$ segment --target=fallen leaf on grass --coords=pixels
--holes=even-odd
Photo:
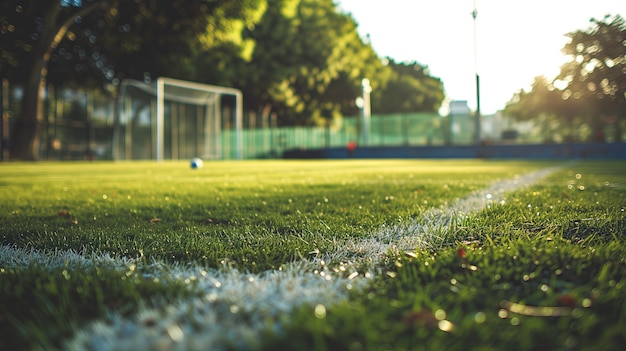
[[[563,306],[571,307],[575,307],[577,305],[577,301],[576,297],[570,294],[565,294],[558,296],[556,299],[557,303]]]
[[[455,254],[456,257],[460,258],[462,262],[461,267],[462,269],[472,271],[477,271],[478,267],[469,263],[467,257],[467,252],[464,246],[460,246],[456,251]]]
[[[149,222],[152,223],[156,223],[161,221],[161,219],[154,217],[150,219]]]
[[[420,311],[412,311],[403,316],[402,322],[406,325],[410,327],[419,328],[425,328],[434,329],[439,322],[435,316],[431,311],[427,310]]]
[[[456,256],[464,259],[466,256],[466,251],[464,247],[459,247],[456,251]]]

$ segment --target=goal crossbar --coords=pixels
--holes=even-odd
[[[165,86],[169,86],[178,87],[191,90],[215,93],[222,95],[229,95],[235,97],[235,127],[236,159],[241,159],[242,155],[242,140],[243,100],[242,93],[239,89],[210,85],[164,77],[159,77],[156,82],[156,97],[157,101],[156,110],[156,160],[161,162],[164,158],[165,102],[166,99]]]

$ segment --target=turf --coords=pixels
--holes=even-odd
[[[191,170],[185,162],[57,164],[0,164],[0,245],[40,252],[73,252],[80,256],[105,254],[118,261],[131,257],[140,267],[121,264],[118,268],[87,261],[77,265],[59,263],[52,268],[37,264],[18,265],[2,259],[0,269],[0,335],[6,344],[20,348],[59,347],[81,324],[112,312],[131,315],[138,307],[200,294],[193,281],[144,275],[141,263],[192,264],[212,269],[234,268],[249,272],[260,272],[336,249],[342,242],[361,239],[382,228],[414,222],[432,208],[443,208],[498,179],[510,178],[554,163],[468,161],[357,160],[351,161],[318,161],[208,162],[203,169]],[[409,255],[392,256],[378,267],[381,273],[365,291],[355,291],[349,299],[330,306],[304,306],[282,317],[285,333],[265,332],[259,348],[310,349],[467,349],[534,349],[538,348],[611,349],[624,342],[626,282],[624,274],[626,183],[624,162],[580,162],[568,165],[538,184],[509,195],[506,200],[469,216],[449,229],[444,241],[417,249]]]
[[[314,250],[332,250],[333,239],[360,237],[385,224],[389,225],[417,217],[427,208],[438,206],[486,185],[495,178],[507,177],[538,167],[527,163],[507,165],[479,164],[463,161],[413,163],[406,161],[382,162],[267,162],[248,163],[225,162],[209,163],[202,170],[192,170],[182,163],[65,164],[11,165],[3,167],[0,195],[5,200],[0,203],[0,220],[3,224],[0,242],[39,249],[71,249],[77,251],[98,251],[133,257],[142,255],[151,258],[175,261],[205,261],[210,267],[218,267],[226,260],[248,270],[262,270],[273,268]]]

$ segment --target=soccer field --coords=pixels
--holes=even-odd
[[[626,342],[626,243],[626,162],[546,162],[458,160],[344,160],[340,161],[271,161],[205,162],[202,168],[192,170],[186,162],[169,162],[0,164],[0,341],[10,349],[134,350],[139,349],[339,350],[424,349],[617,349]]]

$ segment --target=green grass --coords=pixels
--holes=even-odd
[[[71,164],[13,165],[3,167],[0,192],[0,220],[3,224],[0,242],[43,249],[66,249],[110,252],[115,255],[140,256],[173,261],[202,261],[212,267],[219,267],[225,259],[245,269],[256,271],[274,268],[314,250],[326,251],[333,248],[333,240],[361,237],[384,224],[392,224],[419,217],[425,209],[436,206],[480,188],[499,177],[507,177],[538,167],[527,163],[505,164],[474,163],[465,161],[433,162],[275,162],[247,163],[227,162],[210,163],[202,170],[192,171],[183,163]]]
[[[350,300],[326,309],[325,318],[317,318],[311,308],[302,308],[291,320],[286,340],[268,336],[267,349],[420,350],[468,350],[531,350],[535,349],[620,350],[626,341],[626,215],[626,179],[623,173],[624,164],[586,163],[557,173],[539,185],[514,194],[508,203],[483,211],[465,220],[449,240],[456,244],[436,250],[417,250],[415,254],[399,257],[367,291],[357,294]]]
[[[249,272],[263,272],[309,256],[311,252],[335,251],[342,242],[364,238],[381,228],[417,221],[428,209],[443,207],[494,182],[555,164],[543,162],[434,161],[391,160],[387,161],[354,161],[319,161],[207,162],[202,170],[190,170],[186,163],[89,163],[0,164],[0,244],[36,250],[72,250],[80,254],[107,253],[114,257],[139,258],[139,262],[163,261],[219,269],[225,265]],[[283,318],[286,334],[266,333],[262,339],[266,349],[417,349],[615,349],[626,340],[625,234],[626,179],[624,162],[581,162],[568,166],[535,185],[508,195],[506,201],[474,214],[457,223],[438,246],[418,249],[410,256],[391,256],[379,269],[383,271],[365,291],[355,291],[350,299],[324,308],[325,314],[315,313],[314,306],[303,306]],[[183,296],[201,295],[192,282],[165,277],[158,280],[144,276],[140,267],[58,267],[50,269],[36,265],[15,268],[4,262],[0,268],[0,340],[16,348],[60,347],[78,326],[112,311],[130,315],[140,306],[173,301]],[[458,254],[461,247],[467,252],[464,258]]]

